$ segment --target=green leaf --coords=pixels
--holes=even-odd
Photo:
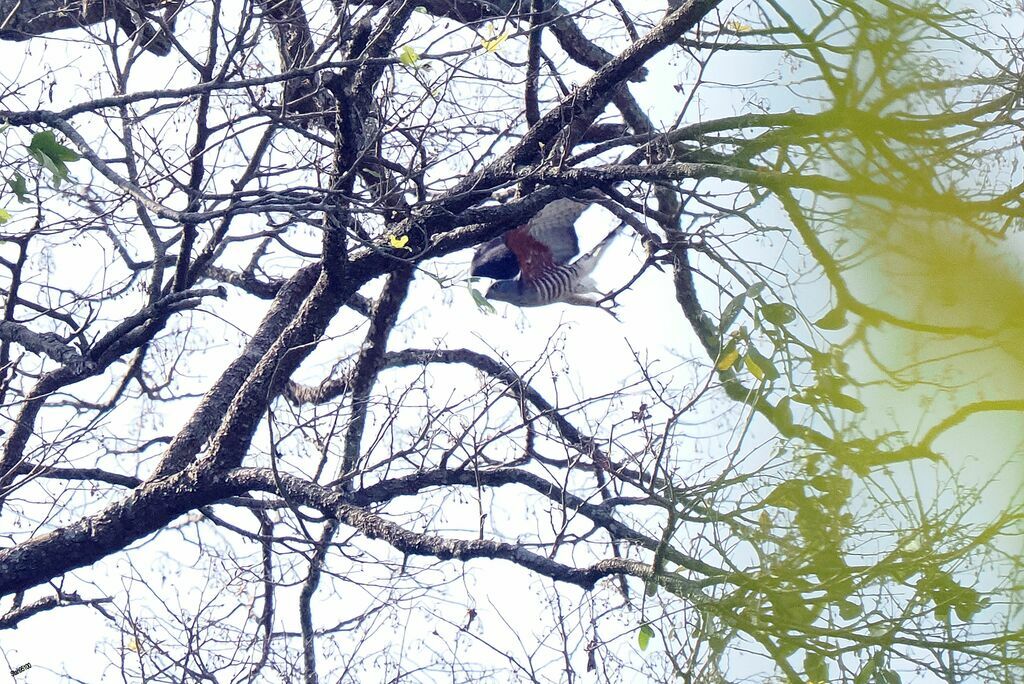
[[[746,295],[752,298],[758,297],[763,291],[766,287],[766,284],[763,282],[757,282],[748,287],[746,291]]]
[[[876,674],[875,681],[881,684],[902,684],[902,679],[898,673],[889,669],[883,669]]]
[[[842,476],[838,475],[818,475],[811,478],[808,483],[814,488],[821,492],[828,492],[833,490],[837,485],[837,480],[843,480]]]
[[[797,403],[814,406],[817,402],[816,395],[806,391],[803,391],[791,396],[792,401]]]
[[[744,358],[744,363],[748,370],[759,381],[763,381],[766,374],[763,368],[758,365],[748,354]]]
[[[801,642],[797,639],[786,637],[780,637],[778,644],[778,650],[780,654],[787,658],[801,648]],[[796,622],[796,619],[791,620]]]
[[[764,500],[763,504],[797,511],[802,505],[807,498],[807,496],[804,490],[805,481],[800,479],[797,479],[784,482],[776,487]]]
[[[35,160],[52,174],[55,187],[59,187],[61,182],[69,179],[69,172],[66,162],[77,161],[80,157],[76,152],[58,142],[52,131],[43,131],[34,135],[28,149]]]
[[[857,413],[863,413],[866,408],[863,403],[853,397],[839,393],[830,393],[822,398],[838,408]]]
[[[441,289],[448,287],[449,282],[453,281],[456,278],[439,275],[420,267],[419,272],[424,274],[431,278]]]
[[[410,46],[406,44],[398,54],[399,61],[404,65],[408,67],[414,67],[420,58],[417,52]]]
[[[469,287],[473,299],[478,308],[485,313],[490,314],[496,313],[496,310],[492,304],[478,291],[475,288]]]
[[[12,218],[11,214],[7,211],[3,209],[0,209],[0,224],[6,223],[8,221]]]
[[[814,612],[809,606],[805,598],[798,592],[773,592],[769,594],[769,599],[776,618],[795,627],[798,625],[809,626],[815,618]],[[803,645],[795,639],[781,638],[779,643],[780,651],[793,653]]]
[[[852,601],[846,600],[839,602],[839,612],[841,617],[846,620],[853,620],[862,614],[863,610],[862,606]]]
[[[855,684],[868,684],[879,665],[883,656],[881,652],[878,652],[871,657],[857,675],[855,676],[854,681]]]
[[[796,309],[788,304],[779,302],[765,305],[760,309],[762,317],[767,321],[778,326],[783,326],[795,320],[797,316]]]
[[[793,427],[794,423],[790,397],[786,396],[779,400],[775,408],[774,415],[776,425],[781,430],[787,430]]]
[[[729,640],[727,636],[717,632],[709,634],[707,639],[709,647],[714,655],[718,655],[724,652],[725,649],[728,645]]]
[[[654,634],[653,630],[647,623],[641,626],[638,635],[638,644],[642,652],[646,650],[650,641]]]
[[[804,671],[809,680],[817,682],[827,682],[829,672],[827,664],[823,655],[816,653],[808,652],[805,657],[804,662]]]
[[[43,131],[34,135],[29,147],[40,151],[55,159],[66,162],[72,162],[80,159],[80,155],[57,141],[55,135],[52,131]]]
[[[824,330],[838,330],[844,327],[847,323],[845,309],[837,307],[827,313],[814,323],[815,326]]]
[[[732,299],[723,311],[719,327],[720,334],[725,334],[735,321],[744,306],[746,299],[746,293],[741,293]]]
[[[970,621],[979,612],[988,605],[988,601],[982,598],[980,594],[974,589],[962,587],[957,596],[954,606],[954,610],[957,616],[960,620],[965,622]]]
[[[8,180],[8,184],[16,196],[19,202],[24,203],[28,202],[28,193],[26,179],[19,173],[15,173],[15,175]]]
[[[841,475],[835,474],[830,475],[819,475],[812,477],[809,481],[810,486],[825,494],[821,499],[822,503],[836,510],[847,502],[852,492],[852,482]]]
[[[780,377],[780,373],[773,363],[767,358],[758,352],[755,347],[751,346],[747,350],[745,359],[748,369],[760,380],[766,379],[771,380],[775,380]]]

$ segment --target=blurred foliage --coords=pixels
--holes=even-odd
[[[756,492],[743,513],[722,522],[728,533],[746,542],[721,551],[747,582],[702,604],[701,631],[710,653],[720,654],[743,633],[769,652],[790,681],[890,684],[927,671],[948,681],[1010,681],[1022,673],[1019,621],[1020,521],[1020,457],[1024,449],[1019,388],[1023,379],[1024,292],[1018,235],[1022,206],[1014,179],[1021,157],[1019,74],[1013,51],[991,49],[1002,30],[990,15],[933,3],[914,4],[821,2],[818,27],[767,25],[746,17],[757,36],[830,36],[800,54],[813,76],[799,82],[823,112],[822,120],[743,142],[781,171],[845,184],[849,192],[781,190],[775,194],[800,243],[785,247],[810,256],[809,288],[792,277],[776,285],[749,260],[720,261],[742,290],[728,298],[717,324],[720,348],[715,366],[733,398],[755,408],[783,437],[780,456],[793,467]],[[996,449],[988,429],[968,419],[991,412],[1005,413],[1005,443]],[[822,289],[832,292],[822,313]],[[748,213],[765,201],[755,195]]]

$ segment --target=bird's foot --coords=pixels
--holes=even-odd
[[[615,311],[620,305],[612,299],[608,300],[603,300],[595,304],[596,307],[612,316],[616,321],[621,323],[621,320]]]

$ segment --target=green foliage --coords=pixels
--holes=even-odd
[[[80,159],[79,155],[74,151],[58,142],[53,132],[46,130],[34,135],[28,149],[33,158],[42,166],[51,172],[55,188],[59,188],[61,182],[69,180],[69,170],[66,164]]]
[[[28,202],[28,192],[26,180],[22,174],[16,172],[8,181],[8,185],[15,194],[19,202],[24,203]]]
[[[644,651],[648,648],[650,640],[654,635],[654,631],[648,623],[641,626],[638,632],[637,638],[638,644],[641,650]]]
[[[780,302],[776,303],[767,304],[761,307],[760,312],[763,318],[770,323],[779,326],[784,326],[796,320],[797,316],[796,310],[793,306]]]
[[[478,309],[487,314],[495,314],[496,310],[492,304],[477,290],[470,285],[467,285],[474,302],[478,308]]]
[[[748,345],[744,360],[747,367],[758,380],[767,380],[771,381],[779,379],[782,376],[776,367],[769,358],[763,355],[752,345]]]
[[[845,308],[837,307],[828,312],[814,323],[815,326],[823,330],[839,330],[846,326],[847,321]]]
[[[26,149],[33,160],[43,168],[50,172],[55,188],[59,188],[61,183],[70,179],[68,164],[80,159],[80,155],[58,141],[54,133],[48,129],[35,134]],[[6,185],[20,203],[27,203],[30,199],[30,191],[27,178],[20,170],[16,170],[6,178]],[[8,210],[0,209],[0,225],[12,219],[12,215]],[[9,126],[0,127],[0,132],[8,132]],[[3,158],[0,162],[5,165],[12,164]]]
[[[821,682],[825,682],[829,680],[829,670],[824,656],[818,653],[808,652],[805,657],[804,662],[804,673],[810,681]]]
[[[787,325],[797,320],[798,310],[786,302],[765,303],[760,296],[767,286],[764,282],[756,282],[743,292],[733,297],[723,310],[719,324],[719,334],[726,340],[716,364],[718,370],[725,371],[731,368],[735,371],[745,369],[759,381],[773,382],[783,376],[772,358],[778,347],[776,341],[780,339],[779,330],[785,335]],[[746,326],[742,326],[737,330],[730,332],[749,299],[754,299],[758,306],[753,327],[776,344],[776,349],[768,355],[759,352]],[[761,325],[762,321],[774,326],[777,330],[765,329]]]
[[[884,651],[878,651],[868,660],[854,679],[854,684],[902,684],[902,679],[898,673],[890,669],[886,665],[886,659]]]
[[[745,305],[747,295],[745,292],[736,296],[727,304],[722,313],[719,326],[719,333],[724,336],[730,329]]]
[[[831,406],[856,413],[862,413],[865,409],[864,404],[854,397],[843,393],[843,389],[849,384],[848,378],[822,370],[819,374],[815,383],[793,396],[793,401],[814,406]]]
[[[928,567],[916,585],[918,593],[924,600],[931,602],[934,606],[933,612],[936,619],[945,621],[950,619],[951,609],[961,621],[969,621],[988,604],[980,593],[972,588],[963,586],[957,583],[951,575],[947,572]]]

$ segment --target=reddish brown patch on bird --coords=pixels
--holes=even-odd
[[[533,237],[528,230],[528,223],[505,234],[505,242],[509,249],[516,255],[522,274],[522,279],[527,281],[534,280],[538,275],[555,266],[551,250],[547,245]]]

